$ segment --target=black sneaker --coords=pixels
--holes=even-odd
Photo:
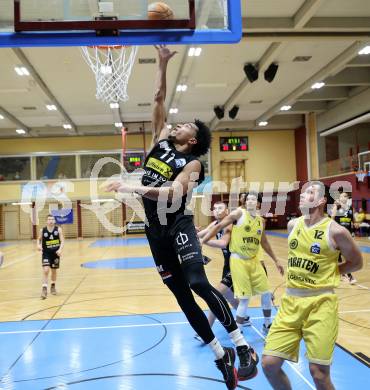
[[[252,347],[244,346],[240,346],[236,348],[240,363],[238,370],[238,380],[242,381],[251,379],[256,376],[258,372],[257,367],[259,360],[258,356]]]
[[[270,324],[267,326],[264,324],[263,323],[262,332],[265,336],[267,336],[271,327],[271,324]]]
[[[216,366],[220,370],[222,374],[227,387],[227,389],[231,390],[237,387],[238,380],[238,376],[236,368],[234,367],[235,359],[235,353],[234,348],[224,347],[225,354],[222,359],[215,360]]]
[[[252,324],[250,320],[250,316],[246,316],[244,319],[244,321],[242,325],[243,325],[243,327],[247,326],[251,326]]]
[[[42,299],[46,299],[47,297],[47,287],[42,287],[42,291],[41,296],[40,298]]]

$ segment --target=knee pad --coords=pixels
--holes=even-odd
[[[272,293],[268,292],[261,295],[261,305],[263,310],[271,310],[272,305],[271,300],[271,294]]]

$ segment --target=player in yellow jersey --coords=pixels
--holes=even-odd
[[[266,274],[260,262],[260,251],[262,247],[275,263],[279,271],[283,276],[284,270],[271,248],[265,233],[265,223],[262,217],[258,215],[257,205],[258,201],[258,194],[250,192],[245,199],[245,208],[241,207],[233,211],[218,224],[210,228],[206,236],[202,239],[202,243],[206,243],[221,230],[232,223],[231,236],[229,246],[231,254],[230,261],[231,275],[233,282],[234,292],[235,298],[239,299],[239,302],[236,314],[236,321],[240,329],[242,328],[246,314],[250,297],[254,295],[261,295],[261,304],[265,320],[263,326],[263,332],[267,334],[271,325],[271,294]]]
[[[362,266],[362,256],[348,231],[330,218],[324,216],[327,199],[324,185],[320,182],[311,182],[301,191],[299,207],[302,213],[301,217],[290,221],[288,225],[288,249],[287,289],[281,300],[281,305],[272,325],[266,340],[262,365],[265,375],[274,389],[285,390],[291,390],[292,388],[288,378],[282,369],[283,360],[298,361],[300,342],[302,338],[305,342],[311,375],[318,390],[334,390],[330,375],[330,366],[338,330],[338,301],[334,291],[339,282],[339,274],[359,270]],[[339,250],[347,261],[338,266]]]

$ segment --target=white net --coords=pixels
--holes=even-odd
[[[124,102],[128,100],[127,88],[129,79],[136,56],[138,48],[137,46],[89,46],[81,48],[84,58],[94,73],[96,81],[96,99],[109,103],[115,103]]]

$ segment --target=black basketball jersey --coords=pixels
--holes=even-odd
[[[170,181],[174,181],[188,163],[198,159],[195,156],[177,151],[175,147],[171,141],[167,139],[158,142],[153,148],[146,158],[144,165],[144,174],[142,178],[142,185],[156,187],[161,187]],[[160,204],[159,201],[154,201],[143,197],[143,202],[147,218],[150,222],[150,218],[157,217],[159,209],[169,208],[171,203]],[[191,197],[186,195],[182,197],[180,207],[174,206],[174,212],[168,211],[167,216],[171,215],[173,217],[180,214],[183,214],[187,206],[187,200],[190,201]],[[204,168],[202,164],[201,171],[199,177],[194,179],[199,185],[204,179]]]
[[[53,252],[57,251],[60,247],[60,238],[58,228],[58,226],[55,226],[53,230],[51,232],[46,228],[48,227],[44,227],[42,231],[42,247],[43,251],[49,252]]]
[[[354,208],[350,207],[346,210],[342,208],[339,208],[335,217],[335,221],[339,224],[344,227],[351,233],[352,233],[353,210],[353,209]]]
[[[229,262],[230,257],[230,253],[229,246],[228,244],[226,248],[222,248],[223,255],[225,260],[225,262]],[[223,229],[217,233],[216,236],[217,239],[221,239],[225,233],[225,230]],[[217,222],[216,223],[217,225]]]

